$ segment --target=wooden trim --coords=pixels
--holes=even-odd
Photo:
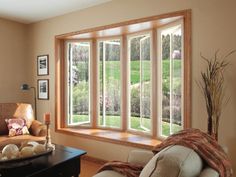
[[[121,38],[122,35],[117,35],[108,37],[103,37],[95,38],[96,40],[97,38],[97,42],[106,41],[118,39],[122,39]],[[93,39],[94,39],[94,38],[93,38]]]
[[[128,66],[128,61],[127,44],[127,39],[125,35],[123,35],[122,38],[122,61],[121,59],[122,65],[121,75],[122,77],[122,96],[121,100],[123,104],[122,105],[122,115],[121,115],[123,120],[122,121],[122,129],[123,131],[127,131],[128,111],[128,95],[127,93],[128,89],[127,85],[128,85]]]
[[[147,17],[144,18],[131,20],[123,22],[107,25],[93,28],[81,30],[79,31],[67,33],[55,36],[59,39],[64,39],[70,36],[86,33],[108,29],[117,27],[129,25],[139,23],[151,21],[156,20],[167,18],[175,17],[180,16],[184,16],[187,14],[185,13],[192,10],[189,9],[187,10],[183,10],[170,13],[163,14]]]
[[[192,51],[191,44],[192,46],[191,39],[191,10],[189,10],[184,13],[184,128],[190,128],[191,126],[191,85],[191,49]]]
[[[92,63],[91,61],[92,67],[91,65],[92,70],[90,70],[91,80],[92,84],[91,85],[93,89],[92,90],[91,100],[90,100],[92,103],[92,107],[90,109],[92,112],[92,117],[91,123],[92,121],[92,127],[95,128],[97,127],[97,120],[99,111],[98,108],[99,108],[98,103],[99,105],[98,98],[98,94],[97,90],[98,88],[98,84],[97,80],[98,72],[97,61],[98,63],[97,54],[98,51],[97,46],[97,41],[98,40],[94,39],[92,41],[92,59],[91,57]],[[92,73],[91,75],[91,71],[93,71]]]
[[[152,123],[152,132],[153,138],[157,137],[158,128],[157,123],[158,125],[158,113],[157,109],[158,101],[158,96],[157,79],[157,73],[158,69],[157,62],[158,59],[157,54],[157,31],[158,30],[154,29],[152,31],[152,54],[152,63],[153,67],[152,74],[152,97],[154,98],[153,100],[151,110],[152,108],[152,118],[153,116]]]
[[[54,52],[55,58],[55,96],[54,94],[55,98],[55,111],[54,109],[55,113],[55,130],[56,130],[62,126],[59,123],[59,121],[61,117],[58,113],[60,109],[60,105],[59,100],[60,100],[59,96],[58,96],[60,92],[59,81],[60,79],[58,71],[59,72],[60,72],[58,68],[59,56],[60,49],[59,45],[60,41],[59,39],[55,38],[55,44],[54,42],[55,50],[55,54]]]
[[[61,91],[60,95],[61,99],[60,102],[61,100],[61,123],[62,127],[65,127],[66,121],[65,122],[66,115],[66,111],[65,107],[66,103],[65,98],[66,100],[65,96],[66,92],[65,94],[66,88],[65,89],[66,84],[65,75],[66,67],[65,69],[66,64],[65,47],[65,41],[63,40],[60,47],[61,49],[60,64],[61,62],[60,69],[61,70],[60,77],[61,77],[60,84]]]
[[[120,145],[130,146],[132,147],[146,149],[151,150],[157,145],[161,143],[161,141],[154,139],[142,136],[136,135],[130,133],[122,132],[118,132],[106,130],[96,129],[82,129],[64,128],[60,128],[62,129],[57,129],[56,132],[66,134],[83,138],[96,140],[105,142],[112,143]]]
[[[59,129],[60,128],[65,127],[65,121],[64,123],[65,117],[65,90],[64,86],[65,80],[64,81],[65,75],[65,71],[64,64],[65,66],[64,56],[65,58],[64,51],[64,40],[55,38],[55,63],[56,61],[55,68],[55,79],[56,77],[55,84],[56,82],[55,91],[55,120],[56,124],[55,125],[55,129]]]

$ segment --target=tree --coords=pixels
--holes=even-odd
[[[169,59],[170,57],[170,35],[169,34],[167,35],[162,35],[162,59]]]
[[[72,70],[73,80],[73,84],[78,84],[80,82],[86,80],[84,81],[88,82],[89,76],[88,68],[89,60],[89,48],[87,46],[73,45],[72,48],[72,62],[73,67],[71,68]]]

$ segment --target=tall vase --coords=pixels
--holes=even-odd
[[[217,141],[218,141],[218,133],[219,119],[220,117],[218,115],[214,115],[213,118],[212,122],[213,121],[212,133],[212,137]]]
[[[218,117],[214,116],[208,116],[208,134],[217,141],[218,141],[218,123],[217,123],[219,119]]]
[[[212,136],[212,117],[210,116],[208,116],[208,130],[207,130],[209,135]]]

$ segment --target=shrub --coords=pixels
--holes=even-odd
[[[131,89],[131,104],[130,102],[131,106],[130,104],[131,108],[131,116],[138,116],[136,117],[140,116],[140,92],[139,88],[135,87]]]
[[[87,114],[89,110],[89,89],[88,82],[84,81],[81,81],[80,83],[73,87],[73,114]]]

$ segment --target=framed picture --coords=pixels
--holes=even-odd
[[[41,55],[37,57],[37,72],[38,76],[49,75],[49,55]]]
[[[47,79],[38,79],[38,99],[41,100],[49,100],[49,80]]]

